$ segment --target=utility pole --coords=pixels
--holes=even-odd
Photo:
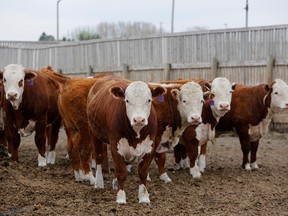
[[[57,42],[59,42],[59,3],[63,0],[57,0]]]
[[[175,32],[174,31],[174,12],[175,0],[172,0],[172,12],[171,25],[171,33]]]
[[[249,8],[248,4],[248,0],[246,0],[246,5],[244,9],[246,10],[246,24],[245,25],[247,29],[248,26],[248,12]]]

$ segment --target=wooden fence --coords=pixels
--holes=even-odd
[[[158,35],[149,37],[126,38],[103,40],[96,40],[84,42],[62,42],[58,44],[54,42],[43,43],[31,42],[18,42],[0,41],[0,69],[11,63],[18,63],[29,69],[38,69],[50,65],[53,69],[69,75],[78,76],[88,76],[98,72],[110,71],[133,80],[141,80],[149,82],[154,82],[184,78],[195,77],[207,79],[212,79],[219,76],[223,76],[234,82],[250,85],[271,81],[276,78],[280,78],[288,83],[288,25],[271,26],[248,28],[213,30]],[[274,123],[278,129],[288,128],[288,120],[277,124],[277,122],[288,114],[280,114],[275,119]]]

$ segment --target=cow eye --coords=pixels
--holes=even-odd
[[[273,93],[276,95],[279,93],[277,92]]]
[[[4,82],[6,82],[6,79],[4,77]]]
[[[125,100],[126,103],[129,103],[129,100]]]
[[[183,103],[186,103],[186,100],[182,100]]]
[[[18,86],[21,87],[23,86],[23,80],[21,80],[18,82]]]
[[[150,99],[148,99],[148,103],[149,103],[153,100]]]

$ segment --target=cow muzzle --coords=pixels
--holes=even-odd
[[[219,111],[229,111],[230,110],[230,106],[229,103],[220,103],[219,106]]]
[[[14,92],[9,92],[7,95],[7,99],[10,101],[14,102],[17,98],[18,94]]]
[[[193,125],[197,125],[201,123],[202,123],[202,119],[200,115],[195,115],[191,116],[191,121],[190,121]]]
[[[132,125],[135,126],[145,126],[147,121],[146,122],[146,118],[140,117],[136,117],[132,119],[134,120],[133,121]]]

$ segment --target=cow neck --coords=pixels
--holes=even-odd
[[[211,124],[211,129],[213,130],[217,124],[220,118],[221,117],[215,117],[215,116],[212,110],[210,105],[208,104],[204,104],[202,111],[202,120],[204,124],[208,124],[207,123]]]
[[[171,107],[169,114],[169,118],[168,118],[164,116],[165,120],[166,119],[169,126],[172,127],[172,133],[182,126],[182,121],[178,108],[178,103],[174,98],[173,100],[171,92],[170,90],[168,94],[167,92],[167,99],[165,98],[163,99],[168,101],[168,107]]]
[[[257,119],[259,122],[258,123],[267,116],[269,108],[270,108],[271,100],[271,91],[265,93],[261,91],[260,94],[261,92],[260,98],[256,93],[255,95],[255,91],[253,91],[252,94],[252,101],[255,101],[255,103],[252,103],[253,108],[253,112],[257,118]],[[258,90],[257,88],[256,90]],[[257,100],[257,104],[256,102]]]

